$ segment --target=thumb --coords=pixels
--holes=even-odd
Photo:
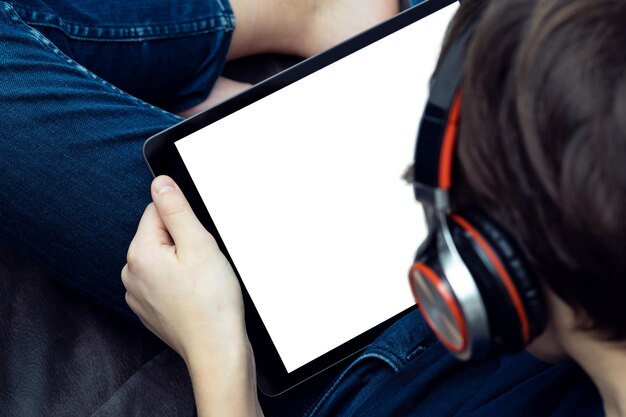
[[[162,221],[177,247],[192,246],[199,236],[204,232],[204,228],[195,215],[188,202],[180,189],[170,177],[166,176],[159,176],[153,180],[151,190],[153,201],[159,215]]]

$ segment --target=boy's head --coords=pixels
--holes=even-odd
[[[575,311],[579,327],[592,329],[603,337],[626,341],[626,310],[623,306],[626,293],[626,47],[626,2],[619,0],[465,0],[449,32],[450,41],[460,33],[469,20],[480,14],[465,60],[462,113],[451,200],[454,206],[475,205],[483,209],[515,236],[536,276]]]

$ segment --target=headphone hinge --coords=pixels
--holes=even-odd
[[[438,212],[442,212],[447,213],[449,210],[449,195],[447,189],[435,188],[414,181],[413,185],[415,197],[419,202],[426,206],[431,206]]]

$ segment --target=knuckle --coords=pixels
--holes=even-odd
[[[128,291],[125,294],[125,301],[128,306],[134,311],[134,300],[133,298]]]
[[[136,252],[137,244],[137,236],[135,236],[128,246],[127,254],[127,258],[130,258],[128,257],[133,256],[134,252]]]
[[[202,240],[204,244],[208,246],[212,249],[218,249],[218,244],[215,238],[212,234],[208,232],[203,230],[200,235]]]
[[[127,264],[128,270],[136,272],[141,269],[141,260],[137,253],[137,251],[135,248],[131,247],[128,252],[127,255]]]
[[[128,282],[128,264],[126,264],[123,268],[121,272],[121,280],[124,286],[126,287]]]

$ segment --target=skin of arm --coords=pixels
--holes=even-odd
[[[151,187],[153,202],[146,209],[128,251],[127,262],[121,273],[123,283],[127,291],[125,300],[146,327],[181,355],[187,365],[191,378],[199,417],[216,416],[263,416],[257,397],[254,358],[245,328],[244,310],[240,287],[234,272],[213,238],[199,222],[181,191],[171,178],[162,175],[154,180]]]

